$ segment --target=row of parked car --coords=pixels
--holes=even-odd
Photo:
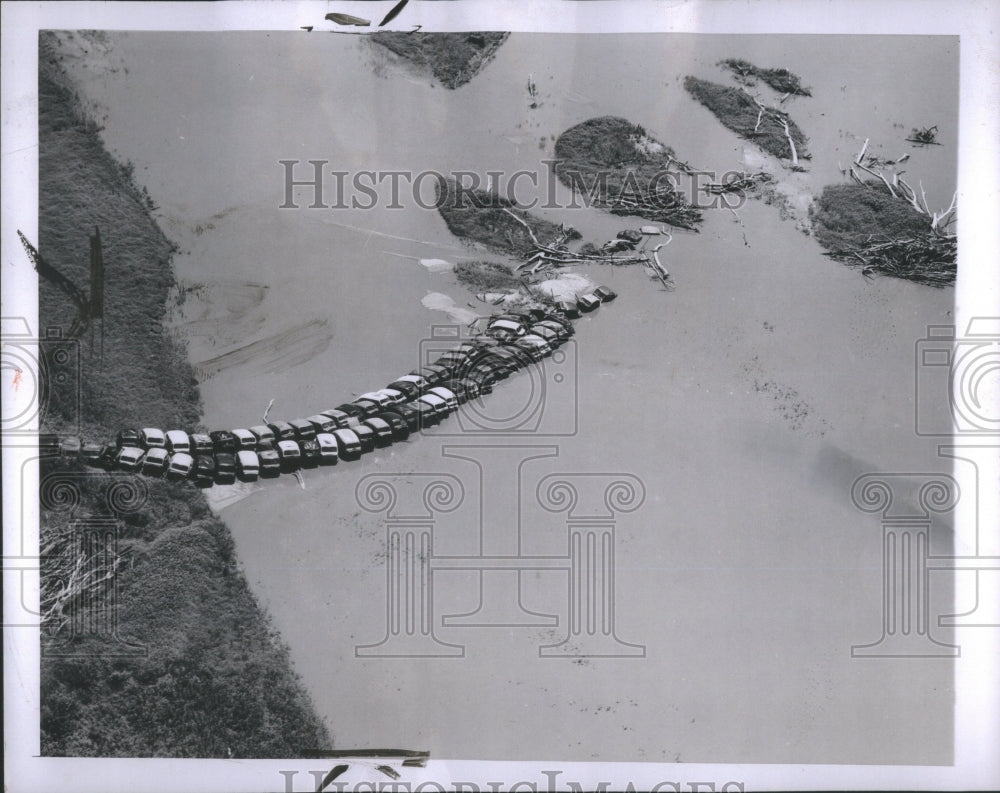
[[[403,440],[423,428],[437,424],[468,401],[492,392],[493,384],[549,355],[575,333],[567,313],[559,309],[523,308],[490,317],[483,333],[442,354],[434,361],[395,380],[382,389],[362,394],[356,399],[305,418],[269,423],[246,428],[199,433],[153,428],[125,429],[117,434],[114,445],[81,444],[78,439],[63,439],[61,446],[63,455],[78,455],[91,466],[164,477],[171,480],[190,480],[203,487],[240,481],[250,482],[305,468],[335,464],[341,459],[352,460],[371,450]]]

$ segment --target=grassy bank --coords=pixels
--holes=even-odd
[[[59,474],[73,481],[81,500],[73,511],[57,499],[42,499],[41,525],[43,593],[59,590],[53,575],[72,548],[72,521],[83,518],[122,517],[117,549],[118,637],[130,645],[146,648],[142,657],[114,657],[119,644],[94,634],[72,636],[55,608],[43,625],[41,673],[41,753],[53,756],[288,757],[331,746],[330,737],[291,667],[287,651],[270,627],[239,569],[229,529],[210,513],[202,493],[185,484],[144,478],[149,496],[126,512],[113,512],[107,496],[107,479],[75,460],[43,460],[41,478]],[[200,416],[200,397],[184,347],[165,330],[168,295],[174,284],[171,267],[173,248],[150,216],[150,199],[132,183],[130,170],[109,156],[57,64],[54,42],[44,33],[40,38],[39,115],[39,251],[51,265],[85,292],[89,291],[88,234],[100,226],[106,271],[103,361],[86,336],[80,340],[82,401],[78,418],[73,399],[56,400],[43,418],[43,430],[64,434],[79,423],[85,440],[108,442],[124,426],[196,427]],[[46,281],[39,281],[39,324],[68,330],[75,308],[65,293]]]
[[[793,152],[789,140],[789,135],[794,142],[797,158],[807,158],[806,147],[807,139],[797,125],[782,111],[776,108],[762,109],[746,91],[687,76],[683,84],[693,98],[709,109],[727,128],[744,138],[753,142],[772,155],[787,159],[793,159]],[[788,125],[788,134],[779,119],[783,119]]]
[[[555,154],[559,162],[556,167],[557,178],[593,204],[614,214],[636,216],[684,228],[693,229],[702,221],[701,212],[689,204],[674,186],[676,175],[686,167],[677,160],[674,150],[648,135],[642,127],[619,117],[605,116],[587,120],[563,132],[556,141]]]
[[[774,90],[783,94],[806,96],[811,96],[811,92],[803,86],[800,78],[789,70],[782,68],[762,68],[742,59],[725,59],[718,64],[727,69],[748,85],[752,85],[758,80],[762,81]]]
[[[930,217],[914,208],[907,202],[890,194],[880,183],[867,182],[826,186],[811,210],[811,214],[815,236],[830,257],[849,265],[862,268],[864,275],[884,274],[938,287],[954,284],[957,272],[957,242],[954,235],[934,231]]]
[[[371,40],[397,54],[431,75],[446,88],[454,89],[470,81],[490,60],[510,34],[505,32],[416,33],[385,31],[372,34]]]

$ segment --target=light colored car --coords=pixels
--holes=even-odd
[[[183,452],[190,453],[190,436],[186,432],[179,430],[170,430],[165,433],[165,448],[171,453]]]
[[[258,449],[262,443],[266,446],[266,445],[274,443],[274,430],[273,430],[265,424],[259,424],[255,427],[251,427],[250,431],[257,440]]]
[[[445,401],[449,413],[458,409],[459,403],[457,396],[451,389],[443,386],[436,386],[428,390],[427,395],[436,395]]]
[[[360,395],[357,399],[353,400],[356,403],[361,400],[365,400],[376,403],[381,410],[387,408],[393,403],[391,398],[380,390],[381,391],[369,392]]]
[[[552,352],[552,345],[545,339],[535,334],[529,334],[515,342],[515,346],[528,352],[535,360],[539,360]]]
[[[338,427],[338,422],[335,418],[321,414],[316,414],[306,419],[312,423],[317,434],[322,433],[329,433]]]
[[[322,432],[317,434],[316,438],[320,451],[320,462],[324,465],[331,465],[336,464],[338,460],[339,450],[337,439],[332,433]]]
[[[171,455],[169,465],[167,469],[167,478],[173,480],[182,480],[188,478],[192,470],[194,463],[194,459],[189,453],[176,453]]]
[[[418,398],[415,402],[422,403],[429,405],[433,411],[433,415],[437,421],[441,420],[450,412],[448,404],[445,399],[438,395],[429,392]]]
[[[126,446],[120,449],[117,453],[115,460],[116,466],[121,469],[126,471],[133,472],[138,471],[143,459],[145,452],[140,448]]]
[[[260,465],[258,455],[253,451],[245,449],[241,449],[236,454],[236,475],[239,480],[246,482],[251,482],[255,481],[259,478],[260,470]]]
[[[237,451],[241,450],[248,450],[252,451],[256,449],[257,443],[257,439],[255,435],[251,430],[243,428],[230,430],[232,434],[235,438]]]
[[[169,464],[170,458],[168,451],[164,448],[153,448],[146,453],[141,465],[141,473],[145,475],[156,476],[160,476],[164,474]]]
[[[166,439],[162,430],[148,427],[142,429],[140,433],[140,444],[145,449],[156,447],[165,447],[166,443]]]

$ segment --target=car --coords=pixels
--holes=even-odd
[[[299,442],[299,446],[301,451],[301,463],[302,467],[311,468],[318,466],[321,462],[321,450],[319,444],[314,438],[310,440],[304,440]]]
[[[390,383],[388,387],[406,394],[408,399],[412,399],[421,394],[430,384],[423,376],[418,373],[409,373]]]
[[[565,320],[561,320],[557,318],[550,318],[535,324],[548,327],[562,334],[567,338],[575,334],[575,329],[570,321]]]
[[[437,388],[443,388],[453,393],[459,405],[463,404],[470,399],[470,385],[463,380],[453,378],[453,379],[445,381]]]
[[[393,441],[393,430],[390,424],[383,419],[376,416],[365,420],[362,423],[373,431],[375,444],[378,447],[384,447],[390,445]]]
[[[335,465],[338,461],[338,443],[336,437],[331,433],[321,432],[316,435],[316,443],[318,444],[320,453],[320,464],[325,465]]]
[[[262,448],[262,444],[271,443],[275,443],[275,435],[272,429],[266,425],[257,425],[250,428],[250,432],[254,435],[257,441],[257,447],[258,449]]]
[[[552,352],[552,346],[548,341],[538,335],[529,334],[516,342],[516,346],[525,351],[536,361],[540,360]]]
[[[352,428],[353,432],[357,435],[361,446],[361,453],[367,453],[374,450],[376,440],[374,430],[363,422],[357,426]]]
[[[236,479],[236,458],[234,453],[220,453],[215,456],[216,463],[215,482],[220,485],[227,485],[235,483]]]
[[[526,330],[524,324],[506,319],[498,319],[490,322],[485,332],[489,336],[497,339],[505,343],[508,343],[525,334]]]
[[[148,451],[142,461],[140,469],[141,473],[148,476],[161,476],[167,471],[171,458],[166,448],[155,448]]]
[[[562,313],[569,319],[576,319],[580,317],[581,312],[578,304],[574,302],[564,301],[557,303],[557,306]]]
[[[241,449],[235,454],[236,462],[236,477],[243,482],[254,482],[260,477],[260,463],[259,458],[256,452],[248,449]]]
[[[494,329],[500,329],[509,331],[517,336],[524,335],[526,331],[527,322],[525,318],[512,314],[508,314],[493,318],[488,322],[487,331]]]
[[[141,448],[130,446],[125,446],[118,450],[115,457],[115,467],[122,470],[130,472],[134,472],[138,471],[141,465],[145,452]]]
[[[116,434],[116,445],[119,449],[125,446],[141,447],[141,438],[139,429],[123,429]]]
[[[156,428],[148,427],[140,431],[140,445],[143,449],[147,449],[155,447],[165,447],[165,436],[162,430]]]
[[[480,348],[474,341],[467,341],[462,343],[452,351],[453,354],[461,356],[466,359],[470,356],[474,355]]]
[[[451,412],[449,404],[445,399],[438,395],[430,392],[418,398],[415,402],[418,403],[422,402],[430,405],[434,412],[435,417],[437,421],[441,421]]]
[[[237,451],[244,450],[254,451],[257,446],[257,439],[255,435],[251,430],[242,428],[230,430],[236,441],[236,445]]]
[[[608,287],[602,285],[593,290],[593,294],[600,299],[602,303],[612,302],[618,295]]]
[[[281,465],[281,458],[276,448],[260,451],[257,453],[260,469],[260,478],[272,478],[280,475]]]
[[[457,396],[453,391],[442,385],[431,388],[426,396],[435,395],[443,399],[446,405],[447,413],[455,412],[459,406],[459,402]]]
[[[502,364],[508,368],[510,373],[522,368],[529,366],[534,360],[524,349],[519,343],[494,350],[492,363],[496,364],[498,363]]]
[[[189,454],[195,457],[202,455],[211,455],[214,451],[214,444],[209,435],[201,433],[192,433],[189,437]]]
[[[191,436],[182,430],[167,430],[164,434],[165,445],[168,452],[175,454],[179,452],[184,452],[186,453],[191,451]]]
[[[321,414],[328,417],[336,422],[335,427],[325,432],[332,432],[332,429],[340,428],[347,426],[347,421],[350,417],[348,414],[338,409],[332,408],[327,410],[321,411]]]
[[[419,412],[412,406],[412,402],[395,406],[390,410],[385,411],[382,415],[392,414],[401,418],[405,424],[409,433],[417,432],[419,429]]]
[[[516,333],[503,328],[491,327],[484,332],[491,337],[504,344],[508,344],[519,338],[521,334]]]
[[[289,422],[283,421],[278,421],[266,424],[272,431],[274,438],[276,442],[295,439],[295,428]]]
[[[449,376],[448,369],[430,364],[420,369],[410,373],[411,376],[420,376],[425,380],[426,384],[425,388],[436,385],[441,381]]]
[[[336,409],[346,414],[350,417],[355,417],[359,419],[364,418],[364,409],[353,403],[344,403],[336,407]]]
[[[111,471],[116,467],[118,450],[116,446],[110,445],[103,445],[98,461],[98,466],[104,470]]]
[[[281,470],[286,472],[297,471],[302,464],[302,450],[296,441],[284,440],[278,442],[278,456],[281,460]]]
[[[336,419],[323,414],[315,414],[307,419],[313,426],[317,435],[321,433],[328,433],[339,426]]]
[[[493,348],[500,346],[505,343],[491,336],[481,335],[476,337],[475,342],[477,349],[480,353],[486,349]]]
[[[418,412],[418,426],[420,430],[427,428],[432,426],[440,421],[440,417],[436,408],[420,398],[409,404]]]
[[[342,459],[352,460],[360,457],[362,449],[360,439],[353,429],[339,428],[332,433],[337,440],[339,457]]]
[[[208,433],[213,442],[214,453],[236,454],[237,446],[237,441],[234,435],[230,432],[226,430],[219,430]]]
[[[550,328],[540,325],[533,325],[531,331],[531,333],[540,337],[547,341],[553,349],[559,346],[566,340],[562,334]]]
[[[495,382],[502,378],[493,367],[486,363],[482,363],[463,373],[463,378],[475,383],[479,388],[481,393],[492,393],[492,387]]]
[[[81,446],[80,453],[80,457],[88,466],[97,467],[100,463],[100,459],[103,448],[101,445],[92,443],[85,443]]]
[[[166,472],[167,479],[173,481],[185,480],[190,476],[194,465],[194,458],[188,453],[179,452],[171,455]]]
[[[359,398],[353,401],[353,404],[362,409],[362,414],[358,416],[362,421],[367,418],[374,416],[383,409],[379,403],[372,400]]]
[[[380,419],[390,426],[394,442],[407,440],[410,434],[410,430],[406,421],[399,413],[392,411],[387,411],[380,414],[376,418]]]
[[[71,458],[79,456],[81,449],[81,442],[80,437],[72,436],[60,438],[59,447],[60,453],[62,456]]]
[[[458,367],[464,364],[469,355],[456,351],[452,350],[446,352],[435,360],[435,365],[443,366],[453,370]]]
[[[381,389],[380,391],[368,392],[359,396],[354,402],[356,403],[360,400],[364,400],[376,403],[380,409],[384,409],[400,401],[406,401],[402,393],[393,389]]]
[[[195,457],[193,469],[191,475],[196,486],[204,488],[213,486],[215,479],[215,458],[211,456],[203,455]]]
[[[313,440],[315,437],[316,429],[312,422],[307,419],[301,418],[297,418],[287,422],[293,427],[294,433],[294,440],[298,441]]]
[[[592,293],[588,293],[577,298],[577,304],[581,312],[587,313],[592,311],[600,305],[600,299]]]

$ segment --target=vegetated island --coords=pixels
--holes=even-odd
[[[811,91],[803,86],[800,78],[789,70],[782,68],[761,68],[745,60],[732,58],[720,61],[718,65],[731,71],[739,81],[747,85],[754,85],[758,79],[762,81],[776,91],[784,95],[811,96]]]
[[[785,111],[765,105],[748,91],[703,80],[689,75],[684,79],[684,87],[693,97],[712,112],[726,127],[744,138],[753,142],[772,155],[792,161],[793,166],[798,166],[799,160],[809,158],[806,148],[807,138]]]
[[[462,187],[453,178],[437,183],[436,207],[451,233],[460,238],[481,244],[491,251],[519,258],[525,258],[533,252],[536,239],[556,239],[562,234],[562,226],[537,217],[522,209],[518,209],[514,203],[495,192]]]
[[[826,186],[811,211],[814,233],[828,256],[847,265],[859,267],[864,275],[882,274],[914,281],[929,286],[942,287],[953,284],[957,274],[957,237],[947,229],[953,219],[951,210],[941,217],[917,208],[902,195],[890,193],[881,182],[865,181],[858,183]]]
[[[45,756],[289,757],[332,747],[331,738],[291,666],[290,658],[240,572],[230,530],[210,512],[203,493],[185,484],[143,477],[149,496],[115,510],[108,477],[85,468],[81,460],[52,456],[40,460],[41,502],[40,528],[42,625],[40,747]],[[199,392],[184,348],[164,328],[168,296],[174,284],[171,266],[173,248],[149,214],[150,199],[136,188],[129,171],[108,154],[57,63],[56,43],[42,33],[39,64],[39,253],[64,279],[85,288],[89,277],[88,236],[98,226],[103,239],[105,268],[103,360],[89,349],[89,335],[66,341],[66,330],[78,309],[59,286],[39,278],[40,326],[64,329],[58,348],[79,346],[82,368],[67,379],[81,384],[80,419],[84,439],[107,439],[123,426],[197,426],[201,408]],[[97,597],[117,575],[117,635],[121,643],[86,632],[74,634],[70,624],[76,598]],[[117,518],[123,522],[115,551],[96,558],[79,547],[72,523],[77,519]],[[42,431],[65,435],[76,423],[77,399],[64,390],[42,417]],[[69,488],[46,487],[49,475],[69,483]],[[61,393],[58,379],[46,384],[54,397]],[[73,570],[91,570],[90,578],[73,577]],[[60,360],[48,360],[49,371],[60,371]],[[80,498],[63,498],[74,489]]]
[[[556,173],[561,182],[572,189],[585,193],[593,205],[615,214],[636,216],[695,231],[702,220],[701,211],[690,204],[676,187],[676,175],[691,172],[689,166],[677,159],[674,150],[647,134],[644,128],[621,117],[605,116],[587,120],[563,132],[555,142]]]
[[[454,89],[468,82],[482,70],[509,36],[509,32],[451,32],[447,33],[382,31],[371,34],[371,40],[395,53],[423,70],[428,72],[446,88]]]

